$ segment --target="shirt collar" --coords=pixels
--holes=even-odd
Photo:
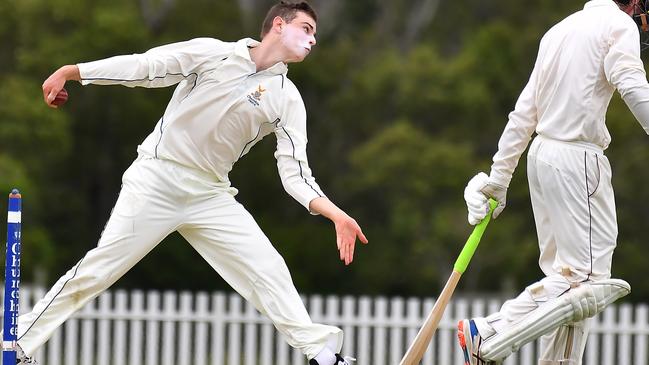
[[[249,48],[257,47],[260,43],[260,42],[250,38],[245,38],[236,42],[234,51],[235,55],[239,56],[247,60],[252,63],[254,63],[250,56]],[[263,71],[269,72],[273,74],[283,74],[287,73],[288,69],[287,65],[283,62],[279,62]]]
[[[584,9],[591,8],[591,7],[608,6],[619,8],[615,3],[614,1],[610,0],[590,0],[592,1],[588,1],[584,6]]]

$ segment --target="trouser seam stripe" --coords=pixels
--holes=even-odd
[[[85,255],[77,264],[74,271],[73,275],[63,284],[61,288],[47,305],[41,312],[28,328],[18,339],[19,342],[29,331],[36,323],[42,316],[45,312],[51,305],[53,302],[60,294],[68,283],[70,281],[76,277],[79,268],[81,264],[85,258]]]

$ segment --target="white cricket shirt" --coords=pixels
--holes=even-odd
[[[491,176],[495,182],[508,187],[513,172],[534,131],[539,135],[555,140],[587,143],[606,150],[611,139],[605,124],[605,114],[613,93],[617,89],[628,106],[645,131],[649,134],[649,88],[640,54],[638,28],[629,15],[621,11],[612,0],[592,0],[585,4],[584,9],[569,16],[549,30],[541,40],[537,59],[529,81],[520,95],[499,142],[498,152],[494,155]]]
[[[216,175],[223,182],[228,182],[228,174],[236,161],[248,152],[263,137],[274,132],[278,141],[275,156],[282,183],[287,192],[308,209],[310,200],[324,195],[312,175],[307,161],[306,112],[302,99],[295,85],[286,77],[287,65],[280,63],[257,73],[255,64],[250,57],[249,48],[260,43],[251,39],[243,39],[236,42],[226,42],[209,38],[200,38],[154,48],[142,54],[124,55],[78,65],[83,84],[120,84],[131,87],[163,87],[178,84],[164,113],[152,132],[139,147],[139,151],[157,158],[171,160],[183,165]]]

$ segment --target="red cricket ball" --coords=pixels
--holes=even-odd
[[[56,95],[55,99],[52,102],[52,104],[56,106],[60,106],[64,104],[68,99],[68,92],[64,89],[63,89]]]

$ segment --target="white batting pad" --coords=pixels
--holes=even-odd
[[[524,345],[564,324],[581,321],[586,318],[590,318],[603,311],[605,307],[630,293],[630,285],[622,279],[608,279],[595,282],[585,283],[546,303],[526,315],[519,321],[485,340],[480,349],[480,354],[483,359],[493,361],[501,361]]]

